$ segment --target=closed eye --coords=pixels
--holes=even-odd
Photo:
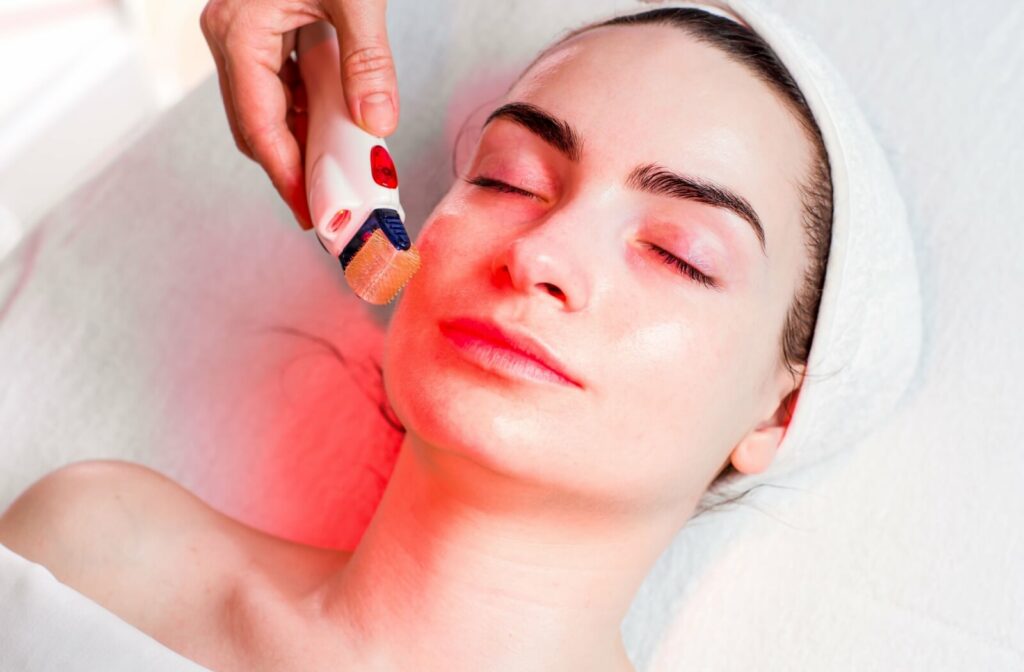
[[[690,264],[658,246],[650,243],[643,243],[661,256],[664,262],[675,267],[681,273],[688,276],[697,282],[709,288],[718,288],[715,280],[700,271]],[[537,196],[525,190],[515,187],[504,182],[480,175],[472,178],[462,178],[465,182],[482,188],[505,193],[512,193],[539,200]]]
[[[500,181],[480,175],[472,178],[461,178],[468,183],[483,188],[506,193],[513,193],[540,200],[537,196],[532,193]]]
[[[644,243],[644,245],[651,249],[664,259],[664,262],[677,268],[681,273],[686,275],[705,286],[711,288],[717,288],[717,284],[715,280],[700,271],[690,264],[658,246],[650,243]]]

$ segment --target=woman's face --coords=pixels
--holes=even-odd
[[[691,507],[730,457],[740,470],[761,470],[783,434],[776,411],[794,383],[779,359],[783,322],[804,266],[798,185],[809,164],[811,147],[797,121],[777,96],[744,67],[675,27],[599,27],[575,37],[534,65],[500,103],[527,104],[487,123],[464,177],[490,180],[475,185],[459,179],[429,217],[417,241],[423,265],[405,289],[388,330],[384,363],[386,392],[399,418],[420,441],[525,481],[623,506]],[[502,351],[490,349],[462,327],[466,317],[542,341],[574,383],[519,360],[505,368]],[[574,142],[530,116],[537,109],[573,129]],[[764,250],[749,217],[753,213],[763,229]],[[527,193],[501,191],[495,180]],[[699,183],[673,182],[670,172]]]

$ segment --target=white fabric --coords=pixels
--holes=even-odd
[[[1024,457],[1021,452],[1024,357],[1020,348],[1024,193],[1015,183],[1024,172],[1019,76],[1024,69],[1024,8],[1010,0],[991,1],[983,13],[963,2],[938,8],[922,0],[828,3],[778,0],[764,3],[796,30],[807,33],[847,82],[890,163],[910,216],[912,252],[871,213],[899,213],[883,160],[849,106],[823,59],[787,61],[802,85],[841,106],[828,139],[854,176],[878,173],[847,185],[845,233],[839,220],[841,276],[830,275],[826,302],[811,367],[841,372],[816,384],[829,393],[803,394],[777,464],[763,477],[730,483],[737,491],[764,482],[737,505],[711,511],[688,525],[646,581],[624,626],[627,645],[641,670],[1018,670],[1024,665],[1024,540],[1018,530],[1024,503]],[[144,462],[175,478],[221,509],[269,531],[343,547],[354,540],[329,533],[343,515],[369,515],[380,484],[336,488],[356,460],[368,465],[384,461],[361,448],[374,408],[357,390],[371,378],[359,357],[376,352],[349,327],[364,314],[345,297],[336,266],[288,216],[259,169],[236,154],[212,80],[164,118],[117,162],[52,213],[0,268],[0,419],[3,473],[0,506],[59,464],[89,457],[118,457]],[[535,52],[563,30],[636,3],[612,0],[566,0],[556,3],[391,0],[389,18],[402,92],[403,119],[390,145],[403,180],[403,201],[411,222],[421,222],[452,179],[449,152],[462,118],[503,89]],[[40,650],[63,656],[65,635],[38,615],[36,597],[22,593],[0,603],[0,631],[17,630]],[[158,643],[128,636],[125,624],[90,616],[91,637],[144,657]],[[781,51],[809,48],[771,17],[730,3]],[[351,373],[320,350],[281,331],[258,331],[275,324],[309,331],[355,357]],[[916,257],[923,339],[914,339],[912,314],[893,313],[889,305],[914,303],[910,269],[892,263]],[[349,395],[335,424],[312,424],[308,400]],[[300,442],[340,447],[311,454],[293,449]],[[298,474],[286,484],[265,477],[284,467]],[[916,341],[921,347],[918,369],[907,370]]]
[[[58,582],[46,568],[26,560],[0,544],[0,670],[42,672],[139,672],[199,672],[204,669],[160,644],[85,597]]]
[[[918,275],[904,205],[886,158],[840,75],[813,44],[774,13],[753,1],[723,0],[719,4],[730,9],[771,44],[800,87],[820,126],[830,160],[833,188],[832,238],[824,288],[808,368],[793,418],[771,468],[755,476],[739,475],[717,489],[732,496],[758,483],[777,483],[791,471],[802,469],[844,450],[884,419],[903,394],[918,361],[921,335]]]

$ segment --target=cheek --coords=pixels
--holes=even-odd
[[[442,212],[433,216],[426,224],[415,242],[421,257],[421,269],[412,279],[404,292],[413,295],[419,300],[456,302],[454,297],[462,296],[469,287],[479,292],[480,285],[487,280],[488,263],[499,243],[488,233],[501,225],[497,222],[480,220],[471,213],[460,208],[453,212]]]
[[[463,213],[456,216],[440,213],[426,224],[416,242],[421,254],[421,268],[401,294],[386,335],[383,366],[385,389],[394,411],[403,424],[426,442],[472,452],[489,443],[492,448],[543,437],[542,424],[550,428],[552,417],[573,415],[563,404],[564,395],[514,386],[491,380],[461,361],[438,327],[439,320],[459,315],[491,313],[503,298],[490,283],[490,264],[499,243],[491,237],[479,235],[486,223],[479,225]],[[550,414],[537,414],[537,407],[542,400]]]
[[[402,291],[392,322],[401,317],[406,333],[418,321],[436,320],[445,311],[446,306],[459,305],[468,290],[479,285],[485,278],[480,275],[486,271],[486,260],[489,254],[488,241],[478,235],[479,229],[467,224],[463,213],[449,214],[443,213],[432,215],[421,231],[415,242],[421,258],[421,267]]]
[[[610,392],[609,400],[621,411],[611,416],[619,423],[619,432],[645,444],[663,444],[671,437],[682,439],[692,436],[692,418],[702,413],[698,382],[706,377],[718,357],[700,336],[696,325],[676,320],[672,322],[649,322],[641,326],[633,326],[617,347],[608,351],[619,353],[613,360],[615,364],[607,369],[610,375],[604,382]]]
[[[684,320],[678,314],[636,315],[635,307],[632,315],[624,309],[617,314],[631,317],[606,326],[606,333],[620,335],[604,347],[616,355],[607,357],[606,393],[597,416],[605,418],[605,437],[629,446],[633,470],[659,482],[670,492],[687,473],[699,479],[720,463],[736,440],[737,429],[744,425],[746,393],[752,379],[746,369],[747,354],[744,339],[750,337],[750,330],[737,324],[737,316],[722,311],[693,309]]]
[[[445,287],[458,287],[457,277],[462,271],[452,266],[461,258],[449,256],[447,241],[451,236],[444,220],[436,217],[426,224],[415,242],[421,256],[421,266],[399,295],[398,302],[389,324],[385,340],[383,367],[385,390],[396,413],[406,427],[411,425],[411,403],[424,396],[417,389],[415,377],[425,363],[429,364],[433,355],[422,335],[433,337],[437,322],[445,311]]]
[[[475,221],[469,210],[438,208],[416,240],[424,264],[400,295],[385,341],[384,380],[388,398],[402,423],[427,442],[469,454],[492,466],[523,475],[541,476],[622,495],[654,491],[666,497],[697,484],[723,460],[745,412],[740,391],[753,377],[743,369],[749,365],[749,339],[763,337],[745,305],[719,297],[669,307],[663,295],[641,297],[624,278],[614,284],[591,314],[573,318],[581,326],[569,330],[575,359],[591,374],[594,384],[585,395],[575,396],[526,387],[505,386],[484,379],[454,360],[436,324],[442,317],[490,310],[510,298],[490,283],[490,263],[502,242],[486,232],[500,226],[498,221]]]

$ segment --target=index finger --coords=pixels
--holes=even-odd
[[[305,204],[304,178],[298,143],[286,125],[287,104],[282,81],[272,66],[255,58],[241,60],[230,52],[225,52],[225,60],[239,131],[253,153],[253,158],[264,168],[276,189],[300,220]]]

